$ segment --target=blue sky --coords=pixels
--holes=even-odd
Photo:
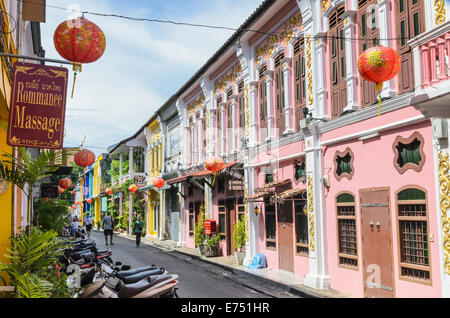
[[[166,100],[174,93],[207,61],[233,33],[233,31],[209,29],[148,22],[131,21],[118,18],[96,16],[87,14],[86,18],[97,24],[105,32],[107,44],[105,54],[96,62],[83,65],[83,71],[77,75],[74,98],[70,98],[72,79],[72,71],[69,81],[69,95],[67,100],[65,147],[78,146],[86,135],[85,146],[98,154],[105,152],[107,147],[135,133]],[[101,0],[61,1],[49,0],[46,5],[102,13],[110,13],[128,16],[232,27],[239,27],[260,4],[263,0],[173,0],[137,1]],[[79,14],[64,10],[48,7],[46,23],[41,24],[42,44],[48,58],[61,59],[53,46],[53,32],[60,23]]]

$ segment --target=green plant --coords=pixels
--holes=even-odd
[[[203,245],[206,237],[204,233],[205,229],[205,221],[202,213],[200,213],[198,220],[195,226],[194,237],[195,245],[198,246]]]
[[[64,279],[66,275],[58,275],[56,267],[58,258],[64,253],[60,249],[66,246],[65,241],[57,237],[57,233],[53,230],[43,231],[33,227],[28,234],[19,234],[12,238],[12,248],[8,249],[9,255],[5,255],[10,261],[6,264],[0,263],[0,273],[6,273],[10,278],[11,282],[10,284],[16,287],[13,297],[22,298],[39,298],[62,297],[72,297],[73,293],[67,286]]]
[[[69,203],[64,200],[51,199],[47,198],[43,198],[35,203],[35,209],[37,222],[43,230],[48,230],[53,229],[58,233],[62,233],[64,226],[68,221],[68,211]]]
[[[37,157],[33,158],[29,152],[25,148],[19,147],[18,150],[19,156],[17,157],[7,153],[3,153],[4,160],[0,160],[0,177],[12,183],[21,189],[27,197],[28,203],[28,209],[27,213],[29,222],[27,229],[28,233],[32,217],[31,213],[33,189],[37,181],[48,176],[53,172],[57,170],[58,166],[54,163],[61,160],[64,161],[68,152],[64,150],[56,152],[52,150],[43,150]]]
[[[205,243],[206,241],[206,245],[212,248],[213,247],[218,246],[218,245],[220,241],[220,235],[210,235],[212,236],[207,237]]]
[[[233,237],[235,246],[237,250],[242,251],[244,247],[245,249],[246,240],[246,236],[245,221],[240,219],[239,219],[233,230]]]

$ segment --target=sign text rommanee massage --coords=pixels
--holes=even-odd
[[[21,63],[17,62],[14,66],[14,73],[9,116],[9,121],[7,141],[10,146],[17,146],[52,149],[61,149],[63,144],[65,111],[68,71],[66,68],[54,67],[28,63]]]

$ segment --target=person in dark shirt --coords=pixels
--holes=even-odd
[[[140,245],[141,238],[142,232],[144,228],[144,223],[140,220],[140,216],[138,213],[136,221],[134,223],[134,230],[136,237],[136,247],[137,249]]]
[[[108,245],[108,235],[110,238],[110,244],[113,245],[114,245],[112,241],[113,235],[113,221],[112,216],[111,216],[109,211],[108,211],[106,216],[104,217],[103,222],[104,233],[105,237],[106,245]]]

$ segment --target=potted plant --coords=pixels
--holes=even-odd
[[[246,233],[246,232],[244,220],[239,219],[233,231],[233,237],[236,250],[234,253],[236,260],[236,261],[239,265],[243,265],[243,260],[245,256]]]
[[[219,248],[218,250],[220,239],[220,235],[219,235],[215,234],[217,235],[212,235],[207,238],[205,242],[207,243],[204,246],[204,255],[207,257],[213,257],[218,255],[219,253]]]
[[[195,244],[197,247],[199,251],[200,255],[203,255],[204,243],[205,239],[204,228],[205,224],[204,219],[202,214],[200,214],[199,218],[195,227],[194,238]]]

